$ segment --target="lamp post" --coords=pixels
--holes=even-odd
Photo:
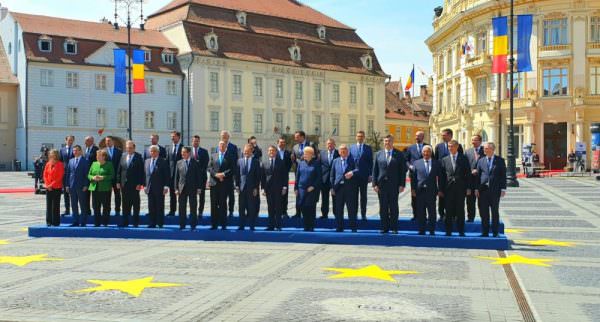
[[[507,156],[508,160],[507,175],[507,185],[510,187],[519,187],[519,183],[516,177],[515,143],[514,140],[514,92],[513,88],[514,76],[514,65],[515,61],[514,54],[514,0],[510,0],[510,56],[509,60],[510,68],[510,82],[509,80],[510,87],[509,91],[510,95],[510,113],[509,111],[510,122],[508,130],[509,138],[507,144],[508,151]]]
[[[128,80],[127,84],[128,94],[128,136],[129,140],[132,140],[132,69],[132,59],[131,36],[132,24],[139,20],[140,26],[140,30],[144,30],[143,0],[112,0],[114,3],[114,18],[115,20],[113,25],[115,30],[119,30],[119,20],[125,24],[127,29],[127,45],[128,67]],[[132,18],[132,10],[140,9],[140,14],[139,18]],[[126,18],[119,15],[119,11],[126,13]]]

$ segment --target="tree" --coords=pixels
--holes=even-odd
[[[372,148],[374,153],[382,149],[382,137],[380,132],[376,131],[370,131],[367,138],[367,142]]]

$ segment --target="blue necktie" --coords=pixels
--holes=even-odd
[[[425,168],[427,176],[429,176],[430,171],[429,168],[429,161],[425,161]]]
[[[219,155],[219,165],[221,165],[223,160],[223,155],[221,152]]]

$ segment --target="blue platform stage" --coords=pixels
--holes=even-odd
[[[253,231],[236,231],[238,217],[228,219],[228,230],[208,230],[209,218],[204,218],[195,231],[190,231],[189,227],[183,231],[179,230],[178,217],[167,217],[164,229],[153,229],[145,228],[146,218],[141,216],[141,226],[137,228],[119,228],[115,225],[120,222],[120,218],[112,216],[110,227],[68,227],[69,217],[62,218],[63,226],[57,227],[35,226],[29,228],[29,237],[105,238],[146,239],[181,240],[224,241],[259,242],[292,243],[306,243],[352,245],[398,246],[505,250],[510,249],[510,242],[503,233],[498,237],[480,238],[480,223],[467,223],[466,237],[459,237],[456,233],[452,236],[445,236],[443,226],[438,224],[437,231],[435,236],[417,234],[416,224],[408,219],[400,219],[400,229],[399,234],[379,234],[379,220],[372,219],[359,222],[359,232],[353,233],[348,230],[342,233],[333,231],[334,223],[333,219],[327,219],[317,220],[317,227],[314,232],[304,232],[300,227],[300,221],[296,219],[286,219],[283,231],[265,231],[266,218],[261,217],[257,223],[257,229]]]

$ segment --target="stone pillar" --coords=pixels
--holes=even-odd
[[[577,111],[576,109],[575,126],[575,132],[576,142],[584,142],[584,112],[582,109],[578,109]]]

